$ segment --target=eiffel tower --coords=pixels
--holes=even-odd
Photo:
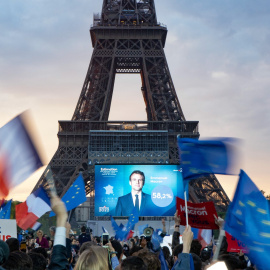
[[[95,164],[179,164],[179,155],[177,145],[177,136],[193,138],[199,138],[198,121],[186,121],[175,90],[164,51],[167,33],[167,27],[158,23],[156,13],[154,0],[103,0],[102,13],[94,15],[93,25],[90,29],[93,51],[91,60],[78,102],[71,121],[59,121],[59,147],[33,190],[41,185],[48,188],[46,179],[51,172],[53,176],[57,192],[60,196],[64,194],[81,172],[85,182],[86,193],[90,195],[90,212],[94,214],[94,168]],[[142,85],[141,90],[146,108],[147,121],[108,121],[116,73],[140,73]],[[190,200],[194,202],[214,201],[217,211],[225,211],[229,203],[229,199],[218,181],[214,175],[193,180],[190,184],[189,191]],[[96,218],[91,214],[92,219]]]

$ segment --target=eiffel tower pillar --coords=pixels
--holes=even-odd
[[[86,191],[91,197],[91,209],[94,210],[94,165],[103,163],[120,164],[180,164],[177,143],[177,134],[182,137],[199,138],[198,121],[186,121],[175,90],[164,51],[167,33],[167,27],[157,22],[154,0],[104,0],[103,3],[101,16],[94,15],[94,23],[90,30],[93,49],[92,56],[80,96],[71,121],[59,121],[59,147],[34,189],[41,185],[47,186],[47,180],[50,166],[55,181],[58,194],[62,196],[75,180],[79,172],[83,173]],[[108,121],[116,73],[136,73],[141,76],[142,85],[141,89],[146,108],[147,121]],[[192,201],[197,202],[213,200],[218,211],[225,211],[229,203],[229,199],[214,175],[210,175],[190,182],[190,197]],[[144,131],[145,139],[152,132],[152,148],[142,151],[142,137],[133,148],[128,148],[123,144],[129,139],[124,130]],[[167,145],[167,150],[163,147]],[[159,131],[159,135],[155,137]]]

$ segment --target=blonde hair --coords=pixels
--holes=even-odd
[[[42,230],[38,230],[37,233],[41,232],[41,233],[43,237],[44,234]]]
[[[108,251],[107,249],[100,246],[92,246],[87,249],[83,251],[78,260],[75,266],[74,270],[89,270],[87,269],[96,270],[107,270],[109,269],[108,258]]]

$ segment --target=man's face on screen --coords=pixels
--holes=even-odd
[[[136,192],[140,192],[142,189],[144,184],[143,177],[142,175],[134,173],[134,174],[131,175],[129,183],[131,185],[132,189],[132,191]]]

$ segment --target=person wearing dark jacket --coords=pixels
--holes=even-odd
[[[81,234],[79,236],[79,240],[78,238],[80,245],[81,247],[83,243],[86,242],[91,241],[90,235],[87,235],[86,232],[86,228],[87,227],[83,226],[81,228]]]

